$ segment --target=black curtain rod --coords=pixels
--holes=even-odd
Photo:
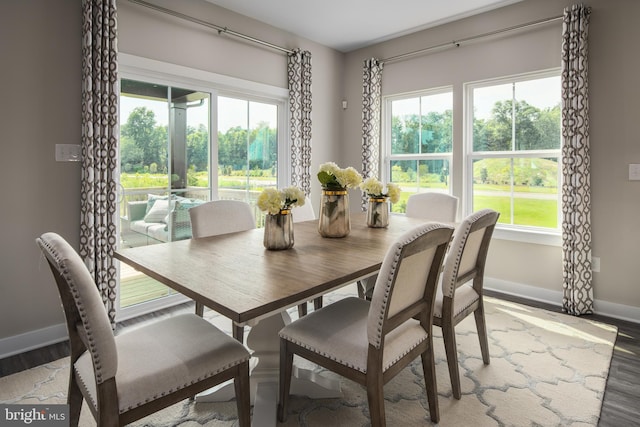
[[[456,40],[425,48],[419,50],[398,55],[382,60],[381,61],[385,63],[397,61],[422,54],[426,54],[432,51],[455,47],[459,47],[462,43],[503,33],[522,29],[544,24],[562,19],[564,16],[557,16],[555,17],[547,18],[523,24],[489,32]]]
[[[184,14],[152,4],[142,0],[129,0],[130,2],[179,18],[205,26],[217,30],[218,34],[228,34],[254,43],[286,53],[292,53],[293,51],[271,43],[237,32],[230,30],[226,27],[222,27]]]

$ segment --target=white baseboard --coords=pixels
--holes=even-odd
[[[56,325],[10,337],[0,339],[0,359],[67,340],[68,336],[65,323]],[[562,292],[486,277],[484,283],[485,289],[501,293],[524,298],[557,306],[561,306],[562,298]],[[635,307],[598,300],[594,300],[595,313],[600,315],[636,323],[640,323],[640,307]]]
[[[65,322],[55,325],[40,329],[9,337],[0,339],[0,359],[19,354],[32,350],[67,340],[68,336]]]
[[[536,301],[546,303],[560,307],[562,304],[562,299],[563,295],[561,291],[556,291],[518,283],[492,278],[486,277],[484,283],[485,289],[504,294],[525,298]],[[631,322],[640,323],[640,307],[629,306],[595,299],[594,304],[594,313],[600,315]]]

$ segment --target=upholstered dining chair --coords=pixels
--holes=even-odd
[[[448,222],[452,223],[456,221],[458,204],[458,197],[444,193],[431,192],[412,194],[408,199],[405,214],[407,217],[420,218],[431,221]],[[376,280],[376,275],[359,280],[357,284],[358,295],[362,298],[371,299],[372,290]]]
[[[411,217],[427,219],[431,221],[450,222],[455,222],[457,216],[458,198],[450,194],[433,192],[425,192],[411,195],[407,201],[405,214]]]
[[[294,223],[307,221],[316,219],[315,211],[314,211],[312,203],[307,199],[304,205],[300,206],[297,206],[292,209],[292,218]],[[298,314],[300,318],[308,313],[307,303],[303,303],[298,305]],[[313,301],[314,305],[314,309],[318,309],[322,307],[323,303],[323,297],[316,297]]]
[[[193,238],[199,238],[249,230],[256,228],[256,223],[250,205],[246,202],[234,200],[214,200],[192,207],[189,211]],[[245,327],[233,324],[233,336],[241,342],[243,342],[244,328]],[[204,306],[196,300],[195,307],[196,314],[202,317],[204,313]]]
[[[70,373],[68,393],[70,425],[78,426],[82,404],[85,399],[99,427],[126,425],[230,379],[234,379],[239,423],[248,427],[250,423],[249,353],[244,346],[205,320],[193,314],[182,314],[145,325],[114,337],[106,311],[93,278],[78,254],[62,237],[54,233],[45,233],[36,240],[47,260],[57,284],[65,315],[70,343]]]
[[[434,325],[441,327],[443,336],[453,396],[457,399],[461,399],[461,392],[455,332],[455,326],[470,314],[474,314],[483,362],[487,366],[490,362],[483,303],[483,287],[484,271],[489,247],[494,229],[500,213],[489,209],[484,209],[467,216],[456,228],[450,248],[445,260],[439,288],[437,293],[433,319]]]
[[[243,201],[231,200],[214,200],[192,207],[189,211],[193,238],[198,238],[218,235],[247,230],[256,228],[255,218],[249,204]]]
[[[372,427],[385,426],[384,392],[383,386],[417,357],[421,356],[431,420],[438,423],[439,419],[432,336],[432,316],[439,273],[453,230],[452,226],[436,223],[425,223],[407,232],[391,245],[384,258],[371,302],[354,296],[337,301],[287,325],[280,331],[281,343],[278,417],[281,422],[286,419],[291,380],[293,356],[297,355],[335,372],[366,387]]]
[[[313,205],[309,199],[307,198],[304,205],[294,207],[291,212],[292,214],[292,218],[294,223],[307,221],[316,219],[315,211],[314,210]]]

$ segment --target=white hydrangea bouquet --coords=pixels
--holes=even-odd
[[[317,176],[321,184],[324,189],[337,189],[356,188],[362,183],[362,177],[360,173],[352,167],[340,168],[335,162],[328,162],[321,165],[320,166]]]
[[[390,182],[386,184],[386,190],[381,181],[374,177],[368,177],[359,186],[362,191],[370,198],[376,199],[389,198],[390,202],[396,204],[400,199],[401,190],[398,185]]]
[[[269,214],[274,215],[278,214],[282,211],[285,211],[297,206],[303,206],[305,203],[305,193],[297,187],[292,186],[280,190],[271,187],[263,190],[259,196],[257,202],[257,206],[263,211]]]

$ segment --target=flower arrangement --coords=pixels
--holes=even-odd
[[[349,167],[342,169],[332,162],[327,162],[320,166],[317,176],[323,188],[328,189],[337,189],[354,188],[360,185],[362,181],[362,176],[353,167]]]
[[[290,209],[296,206],[303,206],[305,202],[305,193],[297,187],[292,186],[281,190],[274,188],[267,188],[262,191],[257,200],[257,205],[261,210],[273,215],[280,213],[280,211]]]
[[[377,179],[373,177],[369,177],[362,182],[359,186],[362,191],[371,198],[384,198],[388,197],[392,203],[396,203],[399,201],[401,192],[400,188],[397,184],[391,183],[387,183],[386,188],[386,192],[384,191],[383,184]]]

